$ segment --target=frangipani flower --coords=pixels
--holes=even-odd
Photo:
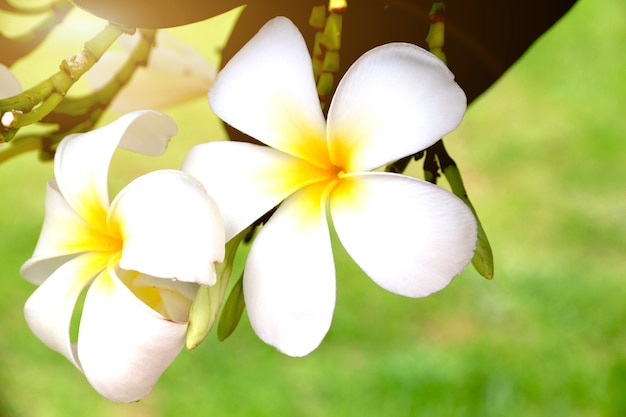
[[[80,370],[99,393],[112,400],[122,402],[136,401],[144,397],[183,347],[190,305],[199,285],[214,285],[216,277],[213,264],[224,259],[224,232],[218,208],[199,182],[184,172],[173,170],[154,171],[131,181],[109,205],[107,178],[108,166],[116,147],[151,155],[161,154],[176,131],[175,123],[164,114],[152,111],[129,113],[108,125],[88,133],[68,136],[59,144],[54,162],[55,179],[48,182],[46,198],[46,214],[41,234],[32,258],[23,265],[21,272],[26,279],[39,286],[25,305],[25,317],[31,329],[48,347],[63,354]],[[70,324],[78,297],[87,288],[76,344],[70,340]]]
[[[110,105],[111,110],[122,114],[131,111],[144,108],[159,108],[176,105],[202,96],[208,91],[217,71],[216,65],[210,62],[191,46],[179,40],[165,31],[161,30],[156,33],[156,43],[150,54],[147,66],[138,68],[128,84],[123,88]],[[86,75],[95,90],[106,84],[132,51],[140,36],[138,32],[134,35],[124,35],[117,40],[124,50],[112,50],[107,52]]]
[[[235,142],[211,142],[192,148],[182,167],[199,179],[216,201],[224,217],[228,240],[280,203],[251,246],[245,269],[243,293],[252,326],[261,339],[289,355],[300,356],[315,350],[329,329],[335,304],[335,273],[327,217],[327,210],[342,244],[359,266],[382,288],[409,297],[423,297],[443,288],[471,261],[476,241],[476,221],[467,206],[453,194],[430,183],[404,175],[370,171],[429,146],[459,125],[466,108],[466,98],[448,69],[437,58],[413,44],[395,43],[375,48],[355,62],[338,86],[325,121],[319,104],[306,45],[296,27],[286,18],[276,18],[267,23],[218,74],[208,97],[213,111],[226,122],[269,146]]]

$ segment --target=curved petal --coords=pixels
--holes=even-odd
[[[37,244],[32,257],[21,268],[21,274],[32,283],[39,284],[63,263],[68,260],[67,256],[92,251],[112,251],[119,243],[115,241],[109,236],[94,229],[88,224],[69,206],[60,193],[55,180],[50,180],[47,185],[45,205],[45,218]]]
[[[316,184],[302,190],[287,199],[261,230],[251,247],[245,269],[243,283],[245,302],[251,324],[257,335],[265,342],[277,348],[282,352],[291,356],[303,356],[314,350],[321,342],[330,328],[335,302],[335,274],[331,244],[325,214],[324,184]]]
[[[375,48],[361,56],[348,70],[339,84],[330,106],[328,116],[328,136],[331,158],[335,164],[349,172],[370,170],[425,149],[443,136],[456,128],[461,121],[466,108],[466,98],[464,93],[454,81],[454,76],[438,58],[415,45],[403,43],[392,43]]]
[[[10,70],[4,65],[0,63],[0,99],[2,99],[14,96],[20,94],[22,90],[20,83]]]
[[[268,147],[239,142],[219,141],[194,146],[183,161],[182,170],[188,172],[199,180],[218,205],[224,218],[227,241],[232,238],[299,188],[328,176],[326,172],[300,159]]]
[[[285,17],[278,17],[271,20],[234,56],[217,76],[209,93],[209,102],[214,112],[228,124],[270,146],[323,167],[329,166],[328,152],[325,137],[325,123],[316,90],[310,57],[304,40],[295,25]]]
[[[112,155],[117,147],[148,155],[158,155],[164,152],[170,139],[178,131],[174,122],[169,116],[162,113],[147,110],[130,113],[105,126],[83,134],[70,135],[63,139],[58,147],[55,158],[55,176],[60,190],[69,205],[83,218],[94,227],[101,227],[109,204],[107,181],[108,169]]]
[[[110,104],[109,109],[120,114],[135,110],[147,108],[159,108],[175,105],[193,99],[205,96],[217,72],[217,68],[190,45],[179,40],[165,31],[161,30],[156,33],[156,44],[151,51],[147,66],[138,68],[130,81],[120,92]],[[139,41],[141,35],[137,32],[133,35],[122,35],[117,42],[122,45],[123,51],[109,50],[94,66],[86,75],[90,83],[96,89],[105,85],[122,65]],[[176,61],[176,65],[171,64]]]
[[[80,364],[76,355],[75,348],[70,339],[70,324],[77,300],[84,289],[96,275],[106,268],[109,255],[91,253],[78,256],[62,265],[40,286],[36,290],[26,302],[24,311],[26,320],[33,333],[48,347],[62,354],[80,369]]]
[[[330,196],[330,211],[339,239],[355,261],[377,284],[389,291],[411,297],[424,297],[443,288],[462,271],[472,258],[476,240],[476,221],[469,208],[458,198],[451,193],[435,185],[413,178],[395,174],[369,173],[345,177]]]
[[[187,324],[173,322],[157,313],[139,300],[120,282],[113,269],[109,267],[94,282],[87,293],[79,330],[78,352],[85,375],[93,387],[103,396],[113,401],[122,402],[130,402],[139,400],[147,395],[167,367],[171,364],[183,347]]]
[[[214,263],[223,261],[225,250],[224,230],[218,207],[198,181],[188,174],[181,171],[169,170],[161,170],[149,173],[136,179],[121,191],[112,203],[107,222],[110,230],[118,230],[124,243],[120,265],[123,269],[134,270],[160,278],[167,278],[213,286],[216,280]]]
[[[136,296],[149,305],[156,311],[165,317],[178,322],[184,322],[188,321],[191,305],[198,291],[199,285],[194,283],[163,279],[143,274],[139,274],[132,282],[125,284]],[[159,301],[158,305],[153,307],[142,298],[142,294],[147,292],[156,292],[156,297]],[[118,274],[121,280],[121,274]]]

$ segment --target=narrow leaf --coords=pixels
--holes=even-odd
[[[231,291],[228,298],[225,303],[218,325],[218,340],[223,341],[229,337],[236,328],[244,311],[245,305],[243,294],[243,273]]]
[[[472,260],[472,264],[477,271],[486,279],[492,279],[494,274],[493,255],[491,247],[486,234],[483,228],[475,210],[467,195],[458,167],[453,163],[441,168],[454,194],[463,200],[473,212],[476,219],[478,228],[476,249]]]
[[[249,232],[247,228],[229,241],[226,245],[226,253],[224,261],[216,265],[217,281],[214,286],[201,286],[192,304],[189,317],[189,322],[186,337],[186,345],[187,349],[192,350],[201,344],[210,332],[214,325],[225,295],[231,275],[234,261],[237,250],[244,236]]]

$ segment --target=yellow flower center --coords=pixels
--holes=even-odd
[[[110,264],[118,264],[121,257],[124,242],[122,235],[120,222],[112,217],[107,223],[106,218],[106,212],[99,215],[91,218],[98,223],[91,226],[98,231],[97,241],[94,242],[94,250],[104,252],[109,254]],[[116,272],[117,277],[121,280],[132,293],[146,305],[161,314],[167,316],[162,295],[162,289],[155,286],[136,283],[136,280],[141,277],[141,273],[136,271],[128,271],[119,269]],[[111,286],[113,282],[107,272],[106,276],[109,276],[109,283]]]
[[[333,165],[329,170],[329,179],[333,180],[334,179],[341,180],[347,173],[347,172],[344,168],[337,166]]]
[[[99,229],[104,231],[101,235],[100,239],[100,244],[102,249],[113,254],[121,253],[123,246],[123,240],[121,232],[121,227],[118,221],[112,221],[107,224],[105,217],[102,221],[104,223],[102,229]]]

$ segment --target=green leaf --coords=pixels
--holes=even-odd
[[[246,229],[227,242],[225,258],[223,262],[216,264],[216,273],[217,277],[216,284],[212,286],[201,286],[198,291],[190,309],[189,322],[186,335],[186,347],[190,350],[195,348],[201,344],[210,332],[214,325],[225,295],[232,272],[235,256],[238,248],[244,236],[248,233],[248,229]]]
[[[472,211],[476,219],[478,228],[476,248],[473,256],[472,263],[477,272],[487,279],[492,279],[494,274],[493,253],[489,242],[486,233],[483,228],[475,210],[467,195],[460,173],[456,164],[452,163],[442,167],[442,170],[454,194],[463,200]]]
[[[217,333],[218,331],[218,340],[223,341],[231,335],[236,328],[242,316],[245,306],[245,301],[243,295],[243,273],[232,289],[227,300],[224,305],[218,326]]]

